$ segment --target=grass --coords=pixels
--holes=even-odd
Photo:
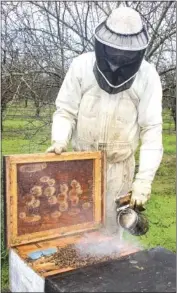
[[[167,110],[164,114],[164,130],[163,134],[164,152],[163,160],[154,180],[151,198],[147,206],[146,214],[149,220],[150,228],[146,235],[138,238],[131,236],[132,240],[140,241],[143,246],[147,248],[158,246],[162,246],[174,252],[176,251],[176,192],[175,188],[176,172],[176,136],[173,130],[174,128],[173,122]],[[2,151],[3,155],[11,154],[30,153],[44,152],[50,144],[51,119],[54,108],[49,109],[44,107],[41,111],[40,119],[34,117],[33,105],[29,104],[28,108],[24,108],[22,104],[13,107],[9,107],[8,112],[10,119],[7,117],[3,124],[2,143]],[[8,286],[8,253],[5,249],[3,233],[3,228],[2,230],[2,243],[2,253],[1,257],[2,261],[2,289],[5,290]],[[18,119],[20,114],[24,118]],[[3,227],[3,220],[2,222],[2,229]]]
[[[165,153],[160,167],[156,175],[152,188],[151,200],[147,203],[147,209],[145,213],[148,219],[149,223],[149,230],[147,234],[139,238],[141,244],[146,248],[161,246],[170,250],[176,253],[176,199],[175,180],[176,178],[175,173],[176,169],[175,162],[175,154],[169,154],[171,155]],[[133,240],[136,240],[135,237],[132,237]]]
[[[163,135],[163,139],[164,153],[162,161],[160,167],[157,172],[152,187],[152,191],[151,198],[147,205],[147,208],[145,214],[147,216],[149,223],[149,230],[147,234],[138,238],[130,235],[125,235],[125,238],[131,239],[136,242],[138,240],[142,244],[144,248],[150,248],[158,246],[161,246],[174,252],[176,252],[176,187],[176,137],[175,133],[169,135],[164,132]]]
[[[4,155],[10,154],[31,153],[41,152],[45,151],[50,144],[51,133],[51,128],[52,114],[54,110],[54,107],[49,109],[44,106],[41,110],[41,117],[34,117],[34,108],[32,104],[29,105],[28,108],[24,108],[22,104],[18,104],[13,107],[7,108],[7,114],[6,118],[3,123],[2,142],[2,151]],[[21,109],[21,111],[16,114],[16,108]]]

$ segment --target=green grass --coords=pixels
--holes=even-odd
[[[150,223],[150,227],[149,231],[146,236],[141,237],[142,243],[149,247],[157,246],[159,245],[164,247],[172,251],[176,252],[176,135],[172,134],[170,135],[163,133],[164,156],[160,167],[153,182],[151,199],[148,204],[146,213]]]
[[[154,180],[151,198],[147,206],[146,214],[149,220],[150,228],[146,235],[138,238],[131,236],[132,240],[139,241],[145,247],[149,247],[162,246],[172,251],[176,251],[176,192],[175,188],[176,172],[176,136],[174,132],[174,127],[173,122],[169,115],[168,110],[164,114],[164,130],[163,134],[164,152],[163,160]],[[51,120],[54,107],[41,109],[41,114],[40,119],[33,118],[34,114],[33,106],[31,103],[28,108],[24,108],[20,103],[19,105],[8,108],[8,115],[14,116],[13,120],[8,118],[3,122],[2,145],[2,153],[5,155],[10,154],[31,153],[44,152],[50,144]],[[4,247],[3,228],[2,231],[2,257],[2,289],[8,288],[8,254]],[[27,115],[27,117],[19,119],[19,117],[15,118],[16,114],[24,116]]]
[[[176,152],[176,136],[175,134],[171,135],[164,133],[163,134],[163,143],[165,150],[165,154],[175,154]]]
[[[162,163],[157,173],[152,187],[152,191],[151,200],[148,202],[146,214],[149,221],[150,227],[148,233],[140,238],[142,244],[146,247],[150,247],[161,246],[166,248],[174,252],[176,251],[176,192],[175,187],[176,173],[175,146],[174,144],[173,147],[174,153],[169,155],[165,153],[163,159]],[[168,150],[168,144],[167,147]]]
[[[152,186],[152,190],[151,199],[149,200],[145,214],[147,216],[149,223],[149,230],[147,234],[143,236],[139,237],[131,236],[126,234],[125,238],[131,239],[136,242],[137,241],[145,248],[150,248],[158,246],[161,246],[170,250],[176,253],[176,137],[175,133],[170,134],[163,133],[163,139],[164,153],[162,161],[160,167],[157,172]]]
[[[22,116],[21,120],[19,117],[15,118],[6,119],[3,123],[2,142],[2,152],[4,155],[11,154],[29,153],[44,152],[50,144],[51,138],[51,127],[52,115],[48,117],[48,111],[44,110],[41,110],[43,116],[45,114],[47,115],[44,117],[36,118],[32,116],[34,114],[33,111],[28,112],[27,116],[25,118],[25,109],[17,114]],[[11,114],[15,115],[15,110],[9,110]]]

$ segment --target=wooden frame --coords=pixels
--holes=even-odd
[[[5,157],[6,177],[6,202],[7,224],[7,230],[6,234],[8,247],[17,246],[22,244],[31,243],[38,241],[57,238],[62,236],[71,235],[74,233],[78,233],[86,231],[98,229],[102,225],[104,221],[104,211],[105,207],[104,194],[105,186],[104,177],[105,163],[104,154],[101,152],[75,152],[73,153],[69,152],[60,154],[62,155],[48,154],[11,155]],[[17,180],[17,168],[19,164],[32,163],[54,162],[69,161],[73,160],[93,160],[94,197],[94,202],[95,206],[94,211],[94,221],[65,227],[26,234],[22,235],[18,235],[17,231],[18,225],[18,220],[17,211],[18,207]]]

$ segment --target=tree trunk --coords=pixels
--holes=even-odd
[[[25,108],[29,107],[28,106],[28,99],[26,97],[25,102]]]
[[[35,114],[37,118],[39,118],[40,112],[40,104],[38,100],[35,101],[36,113]]]
[[[174,107],[176,106],[172,107],[171,111],[174,122],[175,126],[175,132],[176,130],[176,107]]]

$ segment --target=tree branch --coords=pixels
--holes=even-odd
[[[172,67],[160,72],[159,75],[161,76],[171,71],[176,70],[176,66]]]
[[[172,4],[174,2],[170,2],[170,0],[167,4],[167,5],[164,10],[163,10],[161,15],[154,30],[153,29],[153,33],[152,35],[148,46],[148,50],[150,51],[156,37],[158,30],[161,25],[162,21],[163,21],[166,14],[168,10]]]
[[[160,46],[161,45],[169,38],[176,33],[176,29],[174,30],[172,30],[170,34],[170,32],[167,34],[162,38],[161,39],[154,47],[155,48],[152,48],[150,52],[146,55],[148,59],[151,57]]]

